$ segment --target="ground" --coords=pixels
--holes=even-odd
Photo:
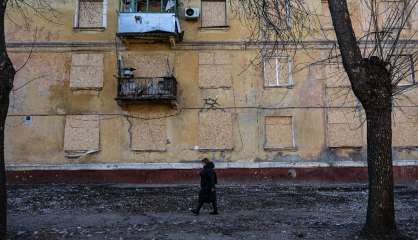
[[[146,240],[157,239],[195,240],[202,239],[214,240],[249,239],[259,240],[270,239],[358,239],[357,235],[365,221],[367,198],[367,185],[359,184],[331,185],[317,184],[299,184],[291,183],[273,184],[252,185],[219,185],[218,192],[220,215],[214,216],[208,214],[211,209],[209,205],[196,217],[188,210],[196,204],[198,185],[170,185],[166,186],[136,185],[21,185],[9,186],[9,239],[142,239]],[[418,239],[418,182],[414,184],[398,185],[395,190],[397,218],[398,226],[402,233],[412,239]]]

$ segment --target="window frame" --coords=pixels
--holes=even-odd
[[[107,16],[108,4],[108,0],[76,0],[73,29],[76,30],[96,31],[104,31],[107,27]],[[97,1],[101,1],[103,5],[102,12],[102,26],[92,27],[80,27],[80,20],[79,22],[80,15],[79,17],[80,11],[80,1],[91,1],[89,2]]]
[[[294,86],[293,77],[293,59],[288,56],[274,56],[272,57],[268,57],[264,58],[263,63],[263,82],[264,88],[291,88]],[[273,59],[275,59],[275,68],[276,84],[274,85],[268,85],[266,79],[266,65],[267,61]],[[280,63],[279,59],[287,59],[288,68],[287,79],[287,84],[281,84],[280,81],[280,70],[279,72]]]

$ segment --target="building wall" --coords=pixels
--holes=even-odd
[[[178,83],[178,100],[176,105],[156,104],[138,104],[120,107],[115,100],[117,91],[115,38],[117,1],[109,0],[107,4],[107,25],[105,29],[85,31],[73,28],[76,0],[54,3],[54,7],[62,14],[61,24],[46,22],[34,17],[31,24],[26,26],[21,19],[16,21],[20,26],[8,21],[7,32],[10,55],[16,67],[25,65],[17,74],[7,122],[6,135],[6,157],[8,165],[99,163],[161,163],[196,162],[201,156],[228,162],[244,161],[249,162],[311,162],[364,161],[366,148],[366,128],[362,121],[364,117],[347,84],[346,76],[341,68],[318,63],[301,69],[294,66],[306,65],[328,53],[332,45],[313,35],[307,52],[303,51],[298,52],[290,65],[282,65],[285,79],[290,66],[294,68],[285,86],[275,87],[266,86],[265,79],[270,78],[268,66],[250,64],[258,55],[258,48],[246,46],[247,29],[228,8],[227,28],[201,28],[201,23],[181,20],[182,27],[185,32],[183,41],[171,46],[167,43],[122,43],[117,49],[131,66],[136,67],[138,76],[158,76],[167,71],[166,62],[173,66]],[[399,98],[394,112],[393,135],[395,160],[418,160],[418,88]],[[361,32],[361,15],[354,18],[357,32]],[[189,1],[182,6],[200,7],[200,1]],[[321,9],[321,1],[308,1],[314,8]],[[355,0],[350,8],[362,10]]]

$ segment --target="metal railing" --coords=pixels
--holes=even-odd
[[[137,77],[133,78],[118,78],[118,93],[117,100],[140,101],[165,100],[175,100],[177,95],[177,82],[175,77]]]

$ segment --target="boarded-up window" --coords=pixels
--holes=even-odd
[[[159,119],[155,120],[133,120],[132,124],[133,124],[131,132],[131,149],[135,151],[165,151],[167,142],[166,131],[166,123],[165,119]]]
[[[231,61],[231,57],[229,53],[223,52],[203,52],[199,54],[199,87],[204,88],[219,88],[223,87],[227,88],[231,87],[232,83],[232,77],[231,70],[232,72]]]
[[[123,54],[123,61],[124,67],[131,67],[136,69],[134,72],[136,77],[163,77],[172,75],[174,72],[174,55],[170,54],[164,54],[158,53],[152,54],[148,54],[141,52],[130,51]]]
[[[106,24],[107,12],[107,0],[78,0],[77,2],[74,26],[76,28],[105,28],[107,23]]]
[[[202,27],[222,27],[227,26],[227,18],[226,5],[226,1],[218,0],[213,0],[209,1],[205,0],[206,1],[202,1],[202,10],[201,21]]]
[[[392,138],[394,147],[418,147],[418,111],[413,111],[403,112],[398,110],[394,111],[392,124],[393,134]]]
[[[101,89],[103,86],[103,58],[104,58],[103,54],[72,54],[72,61],[70,77],[70,89]]]
[[[400,86],[404,86],[413,85],[415,82],[415,73],[413,57],[412,55],[399,55],[395,56],[391,56],[391,62],[394,67],[393,72],[392,79],[393,77],[393,82],[397,82],[399,87]]]
[[[233,149],[233,136],[232,117],[231,113],[226,112],[218,110],[212,110],[208,111],[199,113],[199,148],[205,150],[229,150]]]
[[[326,86],[329,87],[348,87],[350,86],[350,82],[348,78],[348,76],[341,62],[339,63],[329,62],[331,63],[326,63],[324,66],[325,75],[324,77],[326,82]]]
[[[295,146],[292,116],[265,116],[265,142],[264,149],[277,149],[294,148]]]
[[[273,0],[269,0],[264,2],[264,10],[265,12],[263,16],[262,21],[264,24],[266,29],[271,33],[276,34],[275,31],[280,30],[287,31],[290,27],[291,29],[292,21],[291,8],[290,4],[290,0],[278,1]]]
[[[327,146],[336,148],[337,147],[362,147],[362,127],[360,119],[358,113],[356,115],[355,109],[328,109],[327,112]]]
[[[378,16],[381,16],[380,23],[382,28],[387,29],[393,29],[410,28],[411,26],[410,17],[407,19],[409,11],[407,7],[411,7],[412,3],[408,3],[406,6],[406,0],[384,0],[379,2],[378,9]]]
[[[333,29],[333,26],[330,12],[327,0],[321,0],[322,14],[320,18],[321,28],[325,30],[329,30]]]
[[[324,90],[326,90],[326,105],[329,107],[355,107],[359,106],[359,102],[350,87],[328,87]]]
[[[275,57],[271,58],[266,58],[264,61],[264,70],[263,68],[264,76],[264,83],[266,87],[273,87],[290,86],[293,84],[292,75],[292,59],[288,57]]]
[[[68,152],[75,152],[92,151],[99,150],[99,131],[99,116],[95,115],[74,115],[72,116],[67,116],[66,119],[65,127],[64,146],[64,150]]]

